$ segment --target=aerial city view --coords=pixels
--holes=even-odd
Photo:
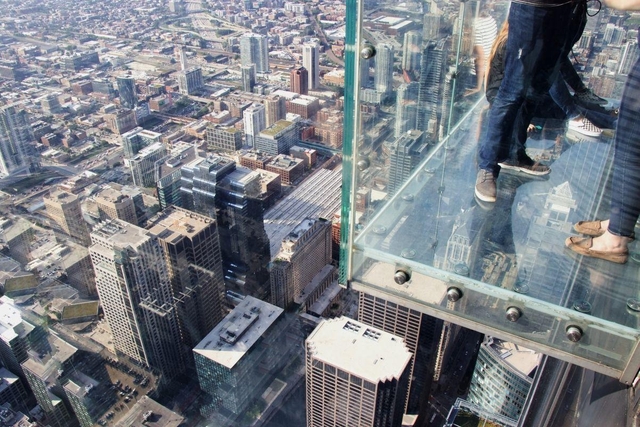
[[[352,288],[343,277],[350,228],[360,244],[351,266],[362,282],[379,280],[379,252],[557,304],[569,282],[582,292],[598,280],[597,273],[575,273],[559,254],[575,217],[592,214],[591,177],[605,173],[625,80],[638,56],[638,16],[589,3],[587,25],[567,56],[591,95],[574,88],[581,124],[555,117],[558,128],[534,120],[526,152],[548,177],[533,182],[517,174],[501,174],[495,211],[474,199],[476,149],[486,126],[485,79],[493,46],[510,9],[507,0],[359,1],[362,46],[349,45],[347,39],[356,24],[356,1],[212,0],[0,0],[0,365],[0,427],[181,426],[248,427],[399,426],[517,426],[544,355],[539,352],[426,314],[410,304]],[[591,293],[584,291],[579,302],[585,307]],[[578,407],[566,404],[565,413],[579,413]],[[406,286],[408,297],[421,294]]]

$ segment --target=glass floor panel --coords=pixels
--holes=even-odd
[[[543,177],[532,177],[503,169],[498,180],[498,202],[487,205],[474,197],[477,141],[482,127],[479,120],[484,104],[480,103],[451,135],[434,149],[393,196],[384,200],[385,193],[376,190],[376,173],[384,173],[384,168],[374,163],[358,177],[359,188],[368,188],[372,208],[361,208],[357,215],[356,236],[353,247],[352,282],[354,288],[412,304],[430,314],[528,347],[629,382],[636,376],[638,364],[636,352],[640,311],[640,293],[638,289],[638,271],[640,267],[640,248],[633,247],[629,263],[621,265],[575,255],[564,247],[565,238],[576,234],[571,227],[579,220],[606,219],[608,214],[612,150],[611,137],[591,138],[566,130],[566,123],[549,120],[540,124],[541,129],[531,135],[527,143],[528,155],[551,166],[551,173]],[[447,299],[447,291],[454,287],[462,296],[458,301]],[[398,273],[410,276],[408,281],[399,285],[393,277]]]

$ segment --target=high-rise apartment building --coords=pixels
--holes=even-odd
[[[382,43],[377,45],[377,53],[375,57],[375,62],[374,85],[375,90],[385,98],[386,98],[393,89],[393,78],[394,56],[394,49],[392,45]]]
[[[45,96],[41,99],[41,106],[44,112],[50,114],[56,114],[62,112],[62,107],[60,103],[59,98],[60,93],[52,93]]]
[[[436,43],[432,41],[428,42],[422,53],[419,85],[417,115],[416,129],[424,132],[429,137],[433,136],[437,131],[437,111],[439,103],[439,98],[442,94],[441,83],[443,72],[443,68],[446,63],[446,53],[445,44],[446,40],[442,39]]]
[[[290,71],[290,91],[293,92],[306,95],[308,93],[308,89],[309,83],[308,84],[309,77],[309,73],[305,67],[296,67]]]
[[[292,230],[282,242],[281,249],[272,262],[270,274],[272,303],[280,307],[285,308],[294,301],[322,268],[331,263],[332,248],[331,239],[331,223],[327,220],[306,218]]]
[[[271,126],[259,132],[254,141],[254,148],[265,153],[270,155],[289,154],[289,149],[299,143],[298,127],[297,123],[286,120],[279,120]]]
[[[179,143],[174,145],[170,153],[156,162],[155,166],[155,173],[156,189],[161,209],[165,209],[171,205],[181,206],[181,194],[180,190],[181,172],[181,167],[191,162],[197,158],[197,151],[194,145],[186,143]]]
[[[139,187],[154,187],[156,182],[155,179],[155,165],[157,161],[163,158],[167,155],[167,148],[163,142],[157,142],[142,149],[133,158],[125,158],[125,166],[128,166],[131,172],[133,180],[133,184]]]
[[[79,198],[74,194],[58,189],[51,189],[49,194],[43,197],[44,202],[47,214],[53,221],[57,223],[66,234],[77,239],[82,244],[87,245],[90,243],[89,232],[86,222],[84,221]]]
[[[395,137],[397,138],[408,131],[416,128],[417,112],[418,83],[412,81],[412,83],[400,85],[397,90],[396,103]]]
[[[30,408],[27,405],[30,399],[28,393],[19,377],[5,368],[0,368],[0,402],[9,403],[13,409],[27,413]]]
[[[129,77],[117,77],[116,80],[120,99],[120,103],[122,107],[129,109],[133,109],[137,104],[138,99],[137,98],[136,87],[134,78]]]
[[[420,70],[420,59],[422,47],[422,36],[421,32],[415,31],[409,31],[404,34],[403,46],[402,69],[410,72]]]
[[[264,300],[269,300],[270,291],[269,278],[267,267],[270,260],[270,252],[269,241],[265,231],[263,217],[264,207],[263,203],[261,178],[259,173],[243,167],[237,167],[233,160],[221,157],[211,157],[197,160],[182,167],[182,207],[216,219],[218,224],[226,288],[245,295],[251,295]]]
[[[147,226],[149,233],[157,238],[163,250],[180,325],[181,338],[190,356],[191,349],[223,319],[225,313],[223,305],[224,295],[224,281],[217,225],[215,219],[173,206],[170,206],[149,221]]]
[[[130,358],[138,363],[157,369],[162,374],[162,380],[169,379],[183,371],[184,365],[181,349],[181,337],[177,312],[172,291],[169,273],[161,243],[151,232],[120,220],[111,220],[97,225],[91,234],[93,245],[89,248],[96,276],[96,284],[101,304],[113,335],[113,341],[116,353]]]
[[[253,147],[255,144],[255,136],[259,134],[262,130],[266,128],[266,120],[265,105],[255,103],[243,111],[243,117],[246,146]]]
[[[533,382],[533,373],[539,364],[541,355],[531,350],[490,337],[487,337],[481,345],[471,383],[467,400],[489,412],[508,417],[517,422],[521,414]]]
[[[268,40],[267,36],[253,33],[248,33],[240,36],[240,49],[241,65],[246,67],[255,64],[256,73],[265,73],[269,71],[269,63]]]
[[[325,427],[339,425],[377,427],[395,427],[401,425],[408,384],[411,355],[402,338],[345,317],[341,317],[322,321],[306,340],[306,395],[307,427]]]
[[[320,68],[319,63],[319,46],[315,43],[308,43],[303,45],[302,52],[302,60],[303,66],[308,72],[308,89],[311,90],[316,89],[320,86],[319,75]]]
[[[255,64],[250,64],[245,66],[241,66],[241,72],[242,90],[246,92],[253,92],[256,82],[256,68]]]
[[[31,173],[39,168],[38,155],[35,150],[35,140],[31,126],[29,121],[27,112],[18,104],[12,104],[0,107],[0,174],[6,176],[21,173]]]
[[[144,129],[141,127],[136,127],[136,128],[121,135],[121,139],[125,158],[132,158],[143,148],[154,143],[160,142],[162,134]]]
[[[180,94],[187,95],[191,95],[201,90],[204,86],[204,82],[202,72],[202,68],[197,67],[178,72],[178,80],[179,90]]]
[[[278,121],[286,117],[286,99],[278,95],[269,95],[264,101],[266,121],[266,127],[270,127]]]
[[[236,420],[248,409],[249,404],[264,393],[273,376],[286,364],[294,343],[289,343],[287,331],[289,324],[282,309],[247,295],[193,350],[200,387],[206,396],[205,402],[200,409],[202,414],[215,420],[215,425],[224,427],[242,425]]]
[[[112,219],[119,219],[138,226],[138,220],[136,212],[136,207],[133,199],[115,188],[105,187],[96,194],[94,198],[101,220]]]
[[[627,41],[623,46],[621,50],[618,72],[618,74],[623,75],[628,75],[637,59],[640,54],[637,41]]]
[[[397,140],[390,144],[390,157],[389,174],[387,190],[389,194],[393,194],[407,179],[425,156],[429,146],[424,140],[424,133],[414,129],[406,132],[400,135]]]

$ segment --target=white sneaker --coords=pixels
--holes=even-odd
[[[595,137],[599,137],[602,133],[602,129],[598,128],[591,122],[587,118],[583,118],[580,120],[569,120],[569,124],[568,127],[569,129],[587,136]]]

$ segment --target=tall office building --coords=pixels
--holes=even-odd
[[[286,99],[278,95],[269,95],[264,101],[266,121],[266,127],[270,127],[278,121],[284,119],[286,116]]]
[[[376,427],[394,427],[402,425],[403,409],[407,392],[411,355],[402,338],[345,317],[323,320],[309,336],[306,341],[306,395],[307,427],[324,427],[340,425]]]
[[[236,167],[235,162],[230,159],[219,157],[210,157],[206,159],[198,159],[182,167],[182,207],[212,218],[217,218],[226,288],[245,295],[250,295],[268,301],[270,293],[269,274],[267,269],[270,258],[270,250],[269,241],[264,228],[261,178],[259,173],[243,167]]]
[[[254,139],[254,148],[265,153],[270,155],[289,154],[290,148],[298,144],[299,140],[298,129],[297,123],[286,120],[279,120],[271,126],[261,131]]]
[[[196,93],[201,90],[204,86],[204,81],[202,73],[202,69],[199,67],[195,67],[182,71],[178,72],[178,82],[179,90],[180,94],[185,95],[192,95]]]
[[[120,99],[120,103],[122,107],[129,109],[133,109],[137,104],[138,99],[137,98],[136,88],[134,79],[130,77],[117,77],[116,80]]]
[[[79,240],[84,246],[90,244],[89,231],[86,222],[84,221],[79,198],[74,194],[58,189],[52,189],[43,199],[48,216],[60,226],[65,233]]]
[[[418,83],[412,81],[412,83],[400,85],[397,90],[396,101],[395,134],[396,139],[408,131],[416,128],[417,112]]]
[[[15,304],[13,300],[6,296],[0,297],[0,363],[13,373],[19,376],[22,380],[26,380],[21,364],[28,358],[28,353],[32,348],[32,344],[39,341],[46,334],[41,327],[33,325],[23,318],[19,309]]]
[[[241,66],[249,66],[255,63],[256,73],[265,73],[269,71],[269,61],[268,40],[267,36],[253,33],[248,33],[240,36],[240,48]]]
[[[133,158],[125,158],[125,166],[128,166],[132,175],[134,185],[140,187],[154,187],[156,183],[155,178],[155,165],[157,161],[163,158],[167,155],[167,148],[163,142],[157,142],[142,149]]]
[[[174,144],[171,153],[155,162],[155,173],[156,189],[161,209],[165,209],[171,205],[181,206],[181,194],[180,190],[181,172],[181,167],[193,161],[198,157],[197,153],[196,146],[185,142]]]
[[[253,92],[256,82],[256,68],[255,64],[250,64],[245,66],[241,66],[241,72],[242,90],[246,92]]]
[[[262,130],[266,128],[266,114],[265,105],[254,103],[243,112],[243,117],[245,137],[245,144],[252,148],[255,144],[255,138]]]
[[[489,412],[507,417],[517,421],[521,414],[533,382],[533,373],[539,364],[541,355],[530,350],[492,337],[487,337],[481,345],[471,383],[467,400]]]
[[[4,368],[0,368],[0,402],[9,403],[13,409],[28,413],[29,408],[28,403],[31,399],[20,378],[15,374]]]
[[[242,131],[234,126],[224,126],[215,124],[217,125],[209,125],[205,134],[205,140],[210,151],[211,150],[236,151],[242,149]]]
[[[172,205],[150,220],[147,226],[150,234],[156,237],[162,247],[179,320],[182,341],[190,356],[191,349],[223,319],[225,313],[223,305],[224,295],[224,285],[221,254],[216,220]]]
[[[121,139],[125,158],[132,158],[143,148],[156,142],[160,142],[162,134],[148,130],[146,130],[141,127],[136,127],[136,128],[121,135]]]
[[[393,78],[394,56],[394,49],[392,45],[382,43],[377,46],[378,51],[375,57],[374,87],[377,92],[382,95],[385,99],[393,89]]]
[[[306,218],[299,224],[283,239],[281,248],[271,265],[271,289],[272,303],[285,309],[293,302],[295,298],[300,296],[305,288],[312,280],[326,265],[331,263],[331,223],[327,220]]]
[[[418,100],[416,129],[425,132],[429,139],[437,133],[439,100],[442,93],[442,82],[443,68],[446,62],[446,52],[445,48],[446,38],[437,42],[429,41],[423,51],[421,61]]]
[[[306,95],[308,93],[309,79],[309,73],[305,67],[296,67],[290,71],[290,91],[293,92]]]
[[[397,140],[390,144],[390,160],[387,190],[389,194],[394,194],[397,189],[401,187],[424,157],[427,152],[429,146],[425,141],[423,132],[414,129],[408,131],[400,136]]]
[[[404,34],[403,46],[402,69],[410,72],[420,70],[420,61],[422,46],[422,34],[417,31],[409,31]]]
[[[409,392],[406,400],[405,413],[410,414],[417,414],[420,407],[420,400],[424,390],[430,389],[434,374],[433,363],[436,357],[436,352],[442,328],[442,321],[410,308],[360,291],[358,309],[358,321],[403,338],[412,356],[410,368]]]
[[[284,367],[294,346],[289,337],[288,331],[290,324],[282,309],[247,295],[193,350],[200,387],[205,396],[204,403],[200,409],[201,413],[214,421],[213,425],[227,427],[242,425],[240,418],[254,400],[263,394],[274,376]]]
[[[171,287],[170,276],[160,241],[151,232],[120,220],[113,220],[98,224],[91,234],[93,244],[89,249],[96,276],[96,285],[102,307],[113,335],[113,343],[117,354],[128,357],[137,362],[158,370],[162,376],[162,380],[170,379],[184,370],[184,361],[182,357],[180,327]]]
[[[62,112],[62,107],[60,103],[59,98],[60,93],[52,93],[45,96],[41,99],[41,106],[44,112],[50,114],[56,114]]]
[[[7,176],[12,174],[33,172],[38,169],[39,165],[38,155],[35,149],[35,140],[31,126],[29,121],[27,112],[18,104],[10,104],[0,108],[0,174]]]
[[[319,75],[320,68],[319,63],[319,46],[315,43],[308,43],[303,45],[303,48],[302,52],[303,56],[302,60],[303,66],[308,72],[308,89],[311,90],[316,89],[320,86]]]
[[[112,187],[105,187],[96,194],[94,198],[96,203],[101,220],[112,219],[119,219],[138,226],[138,220],[136,212],[136,207],[133,198]]]

